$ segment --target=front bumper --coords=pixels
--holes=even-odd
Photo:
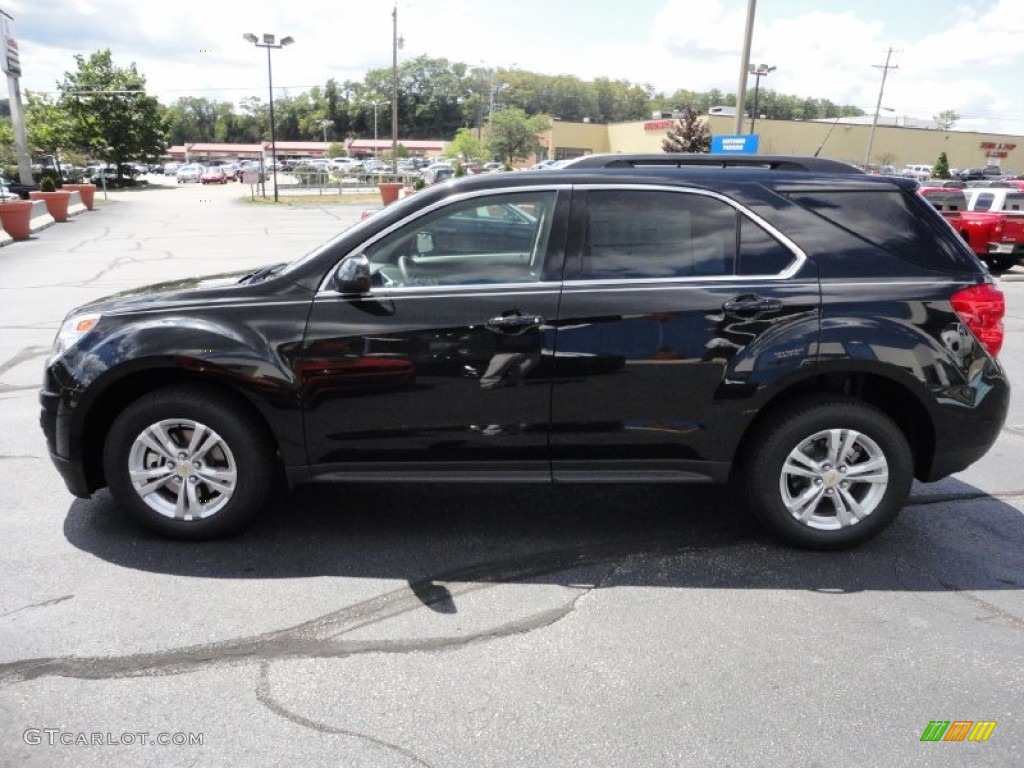
[[[62,440],[59,435],[61,418],[61,399],[58,393],[43,389],[39,394],[41,408],[40,425],[45,437],[50,458],[64,481],[67,488],[75,497],[89,498],[91,493],[82,461],[69,458],[60,454],[61,443],[66,448],[67,442],[66,438]]]

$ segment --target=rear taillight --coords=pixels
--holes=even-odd
[[[1005,311],[1005,300],[1002,292],[992,284],[985,283],[973,286],[957,292],[951,299],[951,305],[964,324],[993,357],[998,356],[1003,342],[1004,332],[1002,321]]]

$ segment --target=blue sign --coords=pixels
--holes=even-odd
[[[723,154],[757,154],[759,142],[759,135],[747,134],[745,135],[731,135],[713,136],[711,143],[711,152]]]

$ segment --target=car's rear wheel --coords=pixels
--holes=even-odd
[[[1003,272],[1012,269],[1018,262],[1018,258],[1011,256],[989,256],[985,258],[992,272]]]
[[[745,489],[752,511],[770,530],[798,546],[821,549],[836,549],[856,545],[876,535],[893,521],[908,497],[913,477],[913,456],[904,434],[888,415],[868,404],[850,398],[816,397],[797,402],[770,416],[754,433],[745,463]]]
[[[271,495],[276,476],[273,446],[263,431],[253,424],[253,416],[235,401],[219,393],[192,386],[174,386],[151,392],[128,406],[116,419],[108,434],[104,452],[104,466],[109,487],[122,509],[143,526],[166,536],[189,539],[213,538],[233,534],[248,524]]]

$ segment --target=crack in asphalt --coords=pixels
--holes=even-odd
[[[432,768],[431,764],[408,750],[398,745],[365,733],[320,722],[295,713],[274,698],[270,689],[269,670],[269,663],[265,661],[260,665],[259,680],[255,691],[257,700],[273,713],[291,722],[323,734],[344,735],[362,740],[396,753],[426,768]]]
[[[1001,608],[981,598],[971,591],[966,590],[940,579],[936,580],[950,592],[999,620],[1003,621],[1011,627],[1018,630],[1024,630],[1024,619]]]
[[[987,493],[982,491],[974,492],[946,492],[919,494],[909,497],[903,508],[917,507],[961,501],[979,500],[989,498],[1005,501],[1011,501],[1024,497],[1024,490],[1018,490],[995,493]]]
[[[74,594],[70,594],[37,603],[26,605],[0,614],[0,617],[6,617],[22,611],[37,608],[52,606],[74,598]]]
[[[98,680],[181,674],[204,670],[213,665],[231,665],[291,658],[340,658],[358,654],[432,652],[458,649],[477,643],[520,635],[550,626],[572,613],[580,597],[599,587],[592,585],[574,588],[584,590],[565,606],[549,609],[481,632],[459,636],[395,641],[376,640],[346,641],[339,637],[427,606],[416,594],[439,582],[449,585],[448,589],[434,592],[435,601],[579,568],[612,565],[633,555],[660,556],[707,549],[738,540],[740,535],[731,532],[713,544],[689,546],[683,536],[666,539],[618,541],[581,548],[548,551],[509,560],[468,566],[416,581],[405,586],[287,628],[211,644],[200,644],[146,653],[113,656],[33,658],[0,664],[0,687],[44,677],[61,677]]]
[[[46,356],[50,350],[50,346],[31,346],[23,348],[12,357],[0,364],[0,376],[21,364],[35,358]]]

